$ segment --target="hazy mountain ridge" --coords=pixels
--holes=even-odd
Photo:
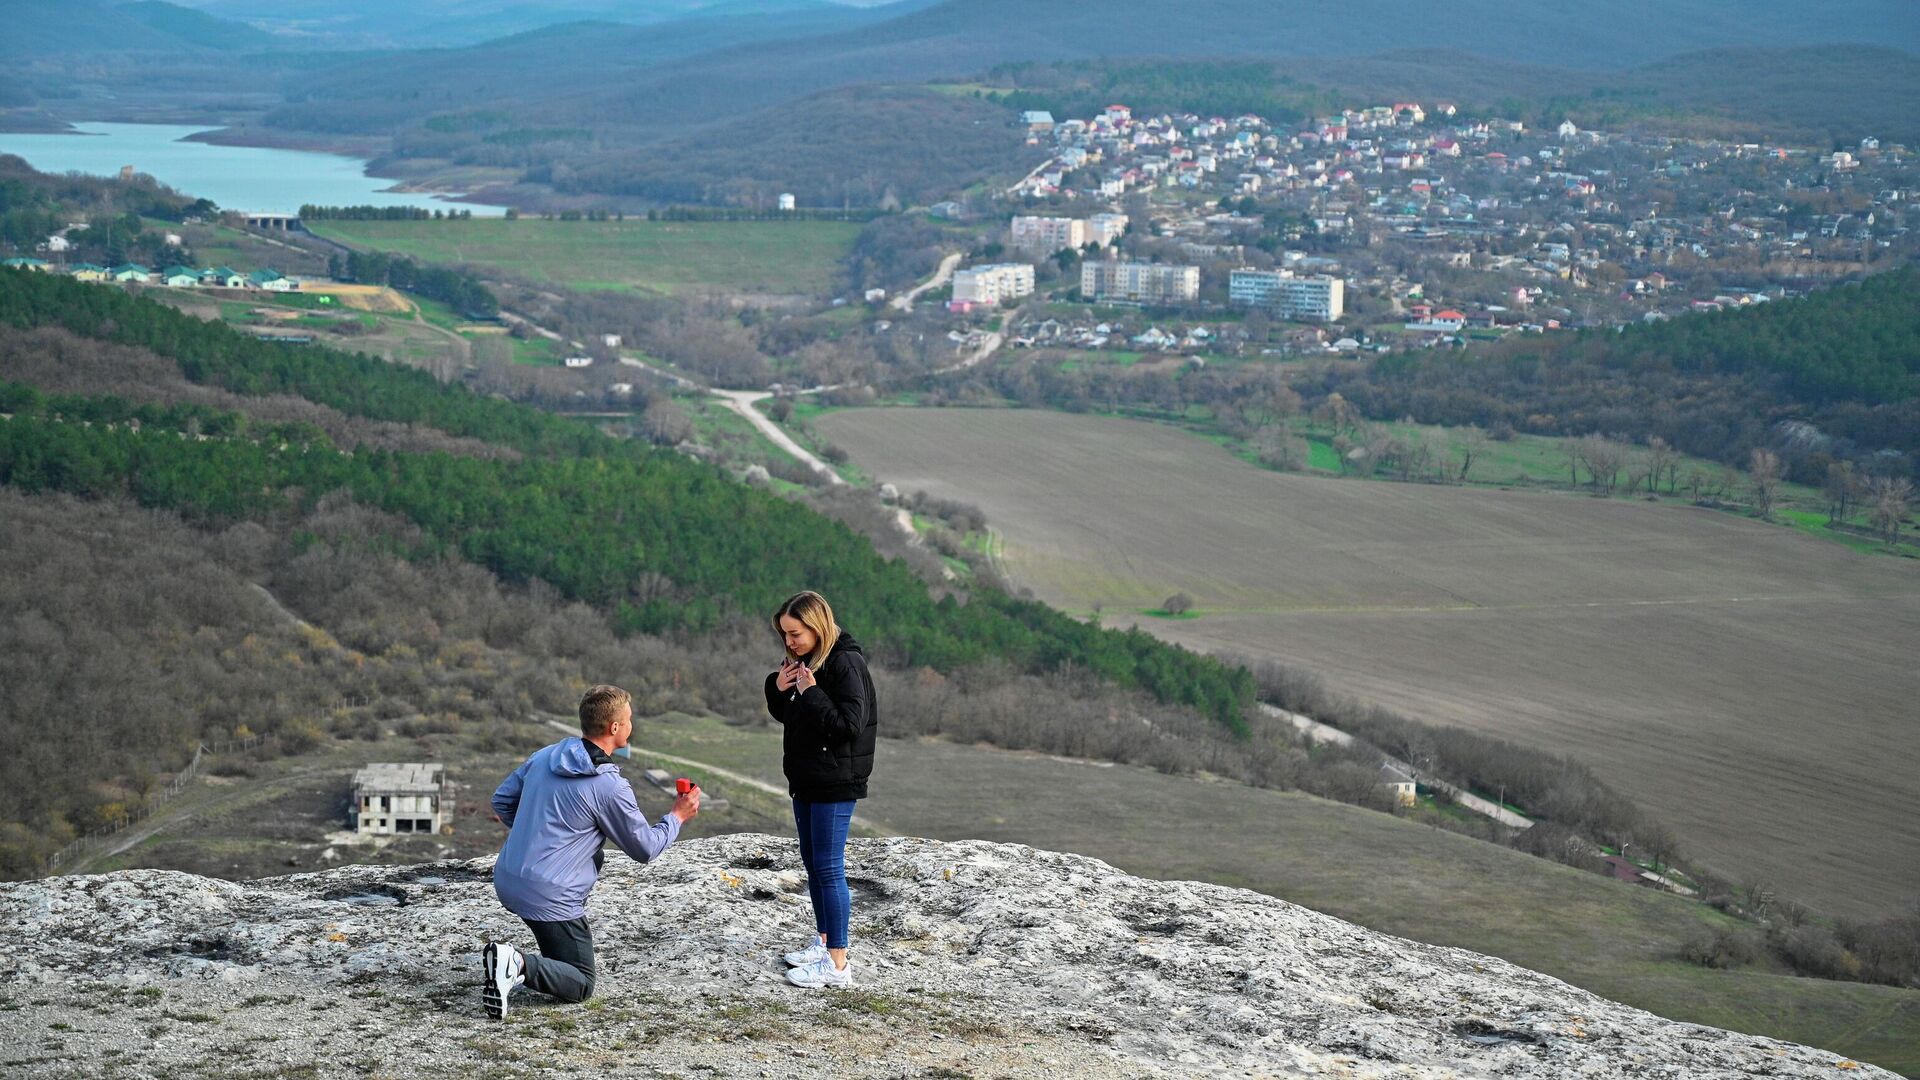
[[[1438,45],[1456,47],[1477,57],[1555,67],[1610,69],[1645,63],[1690,51],[1732,45],[1783,45],[1868,40],[1911,50],[1920,42],[1920,22],[1912,5],[1886,0],[1853,0],[1815,12],[1786,5],[1737,5],[1718,0],[1686,0],[1676,5],[1634,0],[1605,7],[1527,8],[1530,19],[1518,19],[1508,0],[1476,0],[1444,9],[1414,9],[1386,0],[1347,4],[1310,0],[1283,8],[1258,0],[1215,0],[1172,6],[1133,0],[1094,5],[1065,0],[953,0],[861,30],[800,43],[751,46],[694,59],[620,95],[619,103],[702,113],[715,95],[692,96],[680,81],[686,68],[697,67],[708,86],[745,85],[764,95],[792,96],[843,83],[966,75],[1001,62],[1103,56],[1222,57],[1359,56]]]
[[[156,0],[121,5],[95,0],[0,0],[0,24],[6,28],[0,39],[0,58],[38,58],[51,54],[93,54],[119,52],[181,52],[224,51],[271,46],[272,37],[242,23],[217,18],[202,12]]]
[[[852,84],[968,77],[1003,63],[1101,57],[1257,58],[1281,61],[1344,84],[1347,64],[1373,68],[1380,53],[1442,49],[1455,58],[1437,69],[1468,85],[1486,69],[1542,73],[1525,81],[1554,87],[1566,81],[1568,67],[1610,73],[1665,60],[1677,64],[1673,78],[1685,79],[1688,51],[1738,47],[1783,47],[1860,39],[1911,52],[1920,39],[1913,7],[1888,0],[1850,0],[1816,18],[1788,5],[1746,6],[1703,0],[1668,6],[1633,0],[1630,10],[1557,9],[1517,21],[1507,0],[1477,0],[1459,11],[1407,13],[1382,0],[1368,0],[1361,10],[1317,2],[1280,8],[1250,0],[1213,0],[1171,7],[1130,0],[1098,5],[1057,1],[971,0],[945,3],[840,32],[820,32],[820,16],[795,16],[801,37],[719,21],[617,34],[576,30],[547,41],[525,38],[489,43],[445,60],[356,70],[300,93],[311,103],[279,111],[270,122],[290,128],[352,122],[357,130],[376,130],[432,103],[510,102],[522,112],[598,118],[645,117],[650,130],[686,129]],[[317,106],[336,100],[359,101],[346,121]]]
[[[809,13],[830,17],[835,13],[856,14],[870,5],[852,5],[830,0],[560,0],[554,3],[523,0],[435,0],[398,6],[370,0],[325,0],[288,9],[268,9],[235,0],[199,0],[192,6],[230,19],[245,21],[290,38],[302,37],[339,47],[410,48],[457,47],[577,21],[608,21],[636,25],[721,17],[770,16]],[[906,10],[913,2],[896,4],[896,10]]]
[[[814,5],[786,13],[719,15],[636,26],[601,19],[551,25],[476,45],[442,49],[428,49],[351,61],[288,84],[289,102],[359,102],[348,121],[357,130],[373,130],[430,111],[488,104],[531,115],[579,90],[617,85],[667,63],[752,42],[787,39],[840,30],[875,16],[855,9]],[[320,131],[325,118],[300,112],[299,124]]]

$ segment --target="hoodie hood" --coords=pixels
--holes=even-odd
[[[603,764],[611,764],[611,759],[599,754],[600,760],[596,760],[595,748],[590,746],[582,739],[575,737],[556,744],[548,760],[549,768],[555,775],[572,777],[589,776],[599,772]]]
[[[828,658],[846,652],[861,654],[864,658],[864,652],[858,641],[843,626],[833,647],[828,654]]]

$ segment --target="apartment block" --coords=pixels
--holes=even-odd
[[[1168,304],[1190,302],[1197,299],[1199,280],[1198,267],[1108,260],[1087,260],[1082,267],[1081,291],[1083,298],[1091,300],[1124,300],[1150,304]]]
[[[1033,253],[1040,256],[1047,256],[1066,249],[1080,249],[1088,242],[1087,222],[1082,219],[1034,216],[1017,216],[1012,219],[1010,246],[1016,249]]]
[[[1230,273],[1229,299],[1232,304],[1269,309],[1281,317],[1319,321],[1339,320],[1344,311],[1344,280],[1330,275],[1296,275],[1287,269],[1267,270],[1241,268]]]
[[[1109,247],[1123,236],[1128,226],[1129,220],[1127,214],[1117,213],[1096,214],[1087,220],[1087,240],[1104,249]]]
[[[1033,265],[1018,263],[1005,263],[973,267],[956,271],[952,279],[954,301],[993,305],[1033,294],[1035,286],[1035,271]]]

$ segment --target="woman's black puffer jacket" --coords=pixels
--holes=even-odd
[[[866,798],[876,747],[877,712],[873,685],[861,647],[844,629],[815,675],[816,684],[803,692],[776,688],[777,673],[769,673],[764,686],[769,714],[784,726],[783,765],[792,797],[810,802],[839,802]]]

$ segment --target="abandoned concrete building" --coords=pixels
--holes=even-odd
[[[413,763],[373,763],[357,771],[352,780],[356,831],[361,834],[382,835],[437,833],[451,817],[449,801],[444,792],[444,766],[439,764]]]

